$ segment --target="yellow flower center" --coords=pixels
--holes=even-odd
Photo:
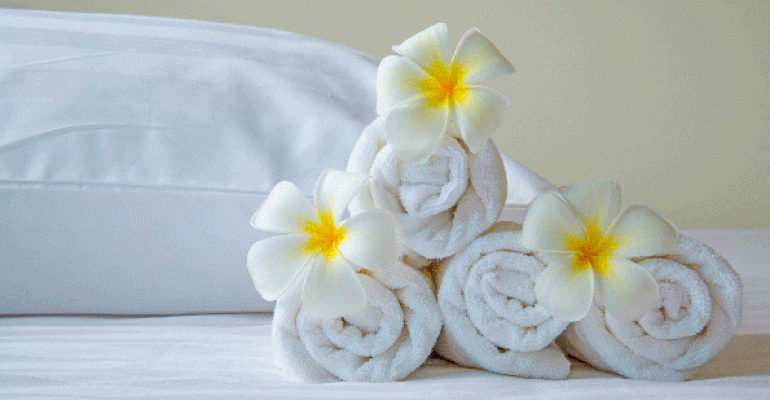
[[[609,257],[617,247],[618,243],[611,238],[603,235],[600,231],[596,223],[588,223],[585,228],[585,237],[573,236],[568,236],[566,242],[567,247],[574,255],[572,267],[575,271],[582,271],[588,268],[593,268],[594,271],[604,275],[610,272],[608,263]]]
[[[305,246],[305,251],[312,254],[319,252],[325,256],[329,260],[335,257],[338,253],[338,247],[345,236],[345,229],[336,227],[331,213],[326,212],[324,213],[319,213],[319,222],[309,222],[304,225],[303,231],[310,235],[310,239]]]
[[[424,79],[418,83],[420,91],[428,99],[430,107],[440,107],[448,105],[450,101],[456,103],[462,102],[468,89],[462,84],[465,72],[459,65],[452,64],[448,67],[442,62],[437,60],[433,62],[427,70],[430,77]]]

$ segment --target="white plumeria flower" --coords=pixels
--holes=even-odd
[[[614,181],[598,180],[563,187],[559,190],[566,203],[554,193],[541,194],[531,202],[522,229],[521,241],[524,246],[545,254],[551,262],[536,279],[535,288],[537,298],[555,317],[568,321],[577,321],[586,316],[593,300],[595,283],[606,310],[616,318],[633,321],[651,310],[658,299],[659,291],[657,282],[648,271],[629,259],[668,253],[675,249],[679,240],[677,229],[663,216],[651,207],[640,205],[631,206],[620,215],[620,188]]]
[[[474,154],[483,148],[501,122],[504,114],[510,104],[510,99],[501,93],[477,84],[494,77],[511,73],[515,70],[494,45],[475,28],[468,30],[460,41],[452,56],[447,25],[441,22],[415,35],[392,49],[401,56],[388,56],[381,61],[377,74],[377,114],[386,115],[385,130],[386,139],[396,150],[399,158],[408,162],[423,163],[432,155],[451,124],[457,123],[460,137]],[[451,129],[449,134],[456,135],[457,129]]]
[[[298,279],[303,276],[302,293],[303,309],[318,318],[334,318],[359,311],[367,305],[366,295],[356,273],[359,269],[376,270],[391,267],[398,259],[398,246],[395,220],[389,213],[382,211],[371,211],[359,214],[345,221],[340,221],[350,201],[366,181],[366,176],[330,169],[321,174],[315,187],[315,209],[294,184],[283,181],[274,187],[263,204],[252,217],[251,224],[258,229],[287,235],[276,236],[257,242],[248,252],[247,262],[250,274],[259,293],[267,300],[276,300]]]

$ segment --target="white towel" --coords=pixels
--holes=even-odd
[[[475,240],[462,251],[444,262],[439,268],[438,279],[438,302],[444,321],[444,327],[437,343],[437,351],[444,357],[464,366],[486,369],[498,373],[523,377],[561,379],[568,375],[570,366],[566,356],[552,343],[564,330],[568,323],[554,318],[535,300],[534,279],[545,267],[543,262],[519,244],[520,233],[513,223],[498,223],[488,232]]]
[[[391,212],[396,218],[406,246],[426,258],[439,259],[453,255],[490,227],[497,219],[505,202],[507,191],[505,170],[499,152],[491,141],[478,154],[470,154],[459,141],[448,135],[439,146],[435,154],[423,165],[408,165],[401,162],[384,139],[384,118],[380,117],[366,128],[357,142],[348,161],[348,170],[370,176],[368,187],[361,191],[349,207],[353,214],[366,210],[376,208]]]
[[[742,285],[738,276],[725,259],[709,247],[689,237],[681,236],[677,250],[671,255],[635,260],[651,272],[659,283],[661,296],[658,308],[637,321],[619,322],[606,313],[595,301],[586,318],[570,325],[557,342],[570,354],[599,368],[636,379],[671,381],[681,381],[693,377],[698,367],[714,357],[734,335],[739,325],[742,302]]]
[[[398,261],[393,267],[367,275],[358,274],[368,296],[368,306],[357,314],[334,319],[320,320],[303,313],[299,290],[294,290],[279,299],[275,308],[272,332],[274,355],[279,367],[301,379],[312,382],[332,382],[337,380],[382,382],[401,380],[417,369],[431,353],[441,328],[441,320],[434,294],[426,277],[412,267]]]

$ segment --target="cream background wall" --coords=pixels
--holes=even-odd
[[[770,2],[766,1],[498,1],[327,1],[167,0],[163,1],[89,0],[0,0],[0,7],[69,11],[135,14],[197,19],[268,27],[296,32],[336,42],[381,58],[391,53],[390,46],[437,22],[447,22],[455,41],[470,27],[479,27],[514,65],[517,73],[497,80],[494,86],[512,97],[512,106],[496,138],[498,148],[559,186],[594,177],[612,177],[622,185],[624,206],[642,202],[656,206],[682,229],[770,228]]]

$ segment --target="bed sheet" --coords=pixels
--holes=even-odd
[[[707,364],[695,380],[683,383],[636,381],[599,371],[574,359],[569,379],[562,381],[517,378],[457,366],[450,362],[434,357],[404,381],[389,383],[365,383],[341,382],[326,384],[311,384],[298,381],[273,366],[270,339],[270,314],[214,315],[134,318],[120,317],[35,317],[7,318],[0,322],[0,398],[160,398],[164,399],[267,398],[461,399],[482,398],[614,398],[628,396],[639,398],[770,398],[770,335],[743,335],[735,337],[721,353]]]
[[[328,398],[396,399],[549,398],[679,398],[692,399],[715,398],[770,398],[770,323],[768,319],[768,260],[770,256],[770,230],[745,231],[693,231],[683,232],[713,246],[728,259],[742,277],[746,291],[742,324],[737,335],[718,356],[703,366],[694,380],[682,383],[635,381],[597,370],[576,360],[572,360],[572,371],[566,381],[554,381],[516,378],[458,366],[435,356],[404,381],[391,383],[340,382],[328,384],[311,384],[298,381],[274,366],[271,351],[271,313],[136,317],[96,316],[33,316],[0,318],[0,398],[151,398],[155,399]]]

